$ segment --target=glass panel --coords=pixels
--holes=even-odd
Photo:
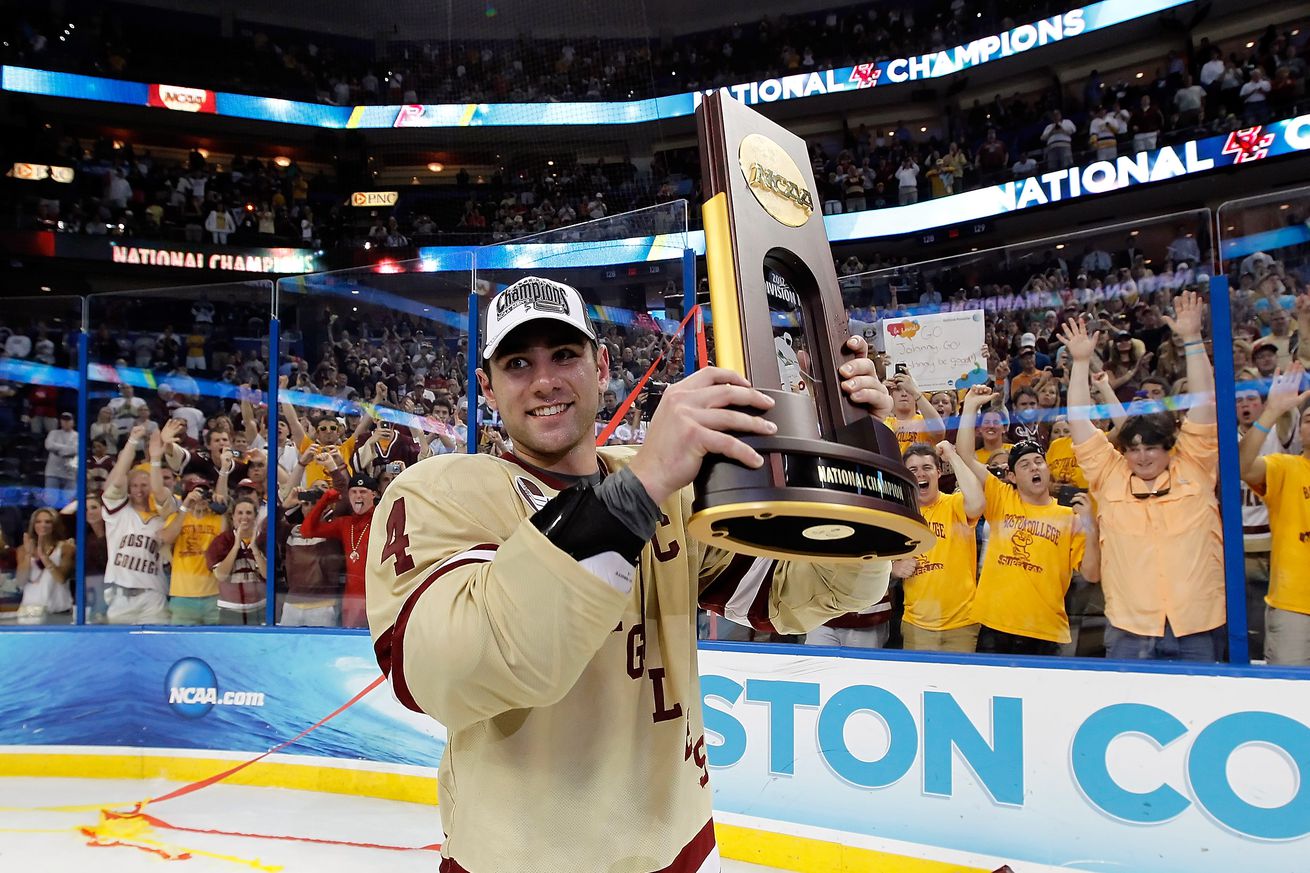
[[[1223,271],[1229,280],[1232,324],[1232,356],[1236,426],[1242,443],[1255,440],[1251,460],[1241,466],[1244,477],[1260,483],[1255,491],[1243,481],[1241,488],[1248,638],[1251,661],[1281,666],[1310,666],[1310,587],[1305,580],[1307,527],[1303,510],[1305,489],[1310,488],[1310,417],[1304,402],[1296,403],[1293,393],[1310,389],[1301,370],[1310,364],[1310,293],[1306,293],[1310,270],[1310,187],[1223,203],[1218,213]],[[1274,391],[1275,377],[1279,371],[1290,374]]]
[[[254,281],[94,295],[88,300],[90,445],[88,462],[89,492],[99,503],[106,542],[103,555],[87,565],[88,621],[122,624],[255,625],[266,623],[265,535],[268,426],[266,398],[272,282]]]
[[[866,271],[846,257],[837,258],[853,331],[863,333],[877,350],[895,406],[889,421],[919,487],[922,510],[939,535],[939,545],[918,559],[896,562],[890,608],[821,628],[808,639],[819,644],[1065,656],[1225,660],[1226,617],[1213,407],[1207,385],[1189,386],[1189,378],[1211,382],[1209,308],[1201,319],[1204,341],[1193,346],[1185,315],[1184,293],[1194,291],[1206,303],[1213,259],[1208,211],[1122,224],[929,262]],[[1059,328],[1071,318],[1091,329],[1089,377],[1072,385],[1075,365]],[[956,446],[963,463],[932,448],[944,438]],[[984,490],[981,506],[968,494],[966,475]],[[1082,535],[1095,521],[1100,537]]]
[[[459,414],[466,405],[468,300],[472,284],[470,255],[442,261],[466,266],[436,271],[433,260],[384,261],[371,267],[282,279],[277,284],[279,347],[278,474],[280,501],[275,569],[279,625],[366,627],[363,568],[369,539],[381,528],[370,523],[376,501],[399,472],[429,455],[466,450],[466,429]],[[355,474],[364,474],[369,480],[352,488]],[[345,497],[339,500],[326,496],[330,487]]]
[[[0,324],[0,462],[0,626],[71,623],[75,620],[76,551],[86,543],[79,535],[77,484],[79,472],[78,414],[80,410],[78,346],[83,299],[66,296],[6,298]]]
[[[685,373],[685,339],[694,329],[694,319],[679,333],[679,325],[685,315],[683,269],[687,213],[685,200],[600,219],[479,249],[476,258],[478,290],[482,303],[513,282],[531,274],[573,286],[581,292],[610,362],[610,383],[601,394],[596,416],[596,436],[600,436],[629,398],[633,401],[608,435],[606,445],[639,444],[664,388]],[[478,450],[496,451],[513,446],[500,419],[484,406],[479,410],[491,427],[483,427]],[[479,307],[480,327],[485,332],[486,306]],[[639,391],[636,387],[655,363],[659,363]]]

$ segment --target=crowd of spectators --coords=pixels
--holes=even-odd
[[[0,605],[0,615],[26,622],[70,620],[72,568],[78,547],[87,549],[88,621],[113,623],[260,624],[264,621],[271,565],[279,623],[295,626],[364,626],[362,572],[375,501],[403,469],[435,455],[466,451],[471,440],[479,451],[501,454],[513,448],[499,420],[484,403],[474,410],[472,438],[468,428],[467,344],[453,327],[378,308],[346,306],[341,314],[312,305],[283,312],[285,358],[269,367],[267,321],[258,308],[216,296],[149,299],[112,296],[97,301],[89,351],[96,368],[89,395],[88,455],[79,458],[76,392],[40,378],[0,381],[0,441],[3,445],[5,508],[0,513]],[[607,325],[602,334],[615,363],[595,427],[598,438],[640,377],[660,358],[649,387],[607,437],[608,444],[639,444],[662,387],[682,374],[682,347],[667,342],[653,318],[632,326]],[[76,333],[39,323],[0,325],[4,359],[66,372],[76,367]],[[74,533],[77,476],[86,475],[88,531]],[[281,403],[276,437],[269,439],[269,379],[279,384]],[[266,563],[266,522],[272,511],[278,531],[273,565]],[[56,575],[33,568],[34,536]],[[271,463],[278,489],[269,490]]]
[[[1021,178],[1248,127],[1297,114],[1306,104],[1310,49],[1310,31],[1296,35],[1270,26],[1250,42],[1250,49],[1227,54],[1203,38],[1188,57],[1171,50],[1155,69],[1153,78],[1108,81],[1095,69],[1080,86],[1053,87],[1035,94],[995,95],[990,102],[949,108],[942,137],[899,121],[888,129],[846,128],[839,137],[813,139],[809,147],[824,213],[831,214],[903,205]]]
[[[457,238],[465,242],[501,242],[670,201],[700,199],[699,163],[693,149],[658,152],[647,171],[626,162],[586,162],[564,156],[473,178],[465,169],[454,169],[454,186],[404,191],[399,207],[365,212],[346,206],[347,193],[336,179],[321,172],[305,173],[294,159],[237,155],[223,164],[194,149],[182,160],[157,159],[147,147],[103,137],[86,142],[69,136],[48,145],[49,161],[75,169],[73,182],[22,183],[24,224],[69,233],[251,246],[362,247],[411,258],[417,247]],[[1310,32],[1297,36],[1269,27],[1242,53],[1225,54],[1203,39],[1188,58],[1171,51],[1150,79],[1108,82],[1095,70],[1079,85],[950,108],[939,132],[900,123],[884,128],[844,127],[840,134],[811,136],[809,145],[820,202],[826,214],[894,207],[1240,128],[1296,113],[1305,106]]]
[[[100,137],[86,143],[72,136],[51,147],[50,164],[74,169],[72,182],[42,179],[26,205],[26,222],[33,227],[92,236],[129,237],[250,246],[319,246],[341,216],[335,185],[320,173],[310,180],[294,159],[235,155],[227,165],[209,161],[206,153],[194,148],[182,159],[157,158],[148,148],[139,148],[131,142]],[[316,213],[317,204],[324,204],[322,219]]]
[[[456,170],[453,188],[407,191],[402,209],[358,209],[346,205],[347,193],[335,178],[317,170],[311,176],[292,158],[236,155],[221,162],[194,148],[183,158],[162,158],[130,142],[102,137],[86,142],[70,136],[51,146],[46,157],[55,166],[71,166],[75,172],[71,184],[48,178],[35,183],[15,183],[21,226],[69,234],[254,247],[365,248],[401,258],[414,257],[418,246],[441,243],[448,234],[456,234],[461,242],[496,243],[685,198],[692,190],[665,171],[661,184],[629,163],[559,160],[551,164],[475,180],[463,169]],[[650,229],[654,234],[674,230],[672,225]]]
[[[844,267],[851,322],[878,346],[877,322],[890,317],[981,308],[985,317],[984,377],[971,389],[922,391],[913,372],[888,374],[890,359],[878,357],[897,405],[888,422],[918,483],[924,514],[954,532],[942,554],[897,562],[888,599],[877,608],[816,633],[814,643],[1014,653],[1223,660],[1227,637],[1214,478],[1217,473],[1208,300],[1213,252],[1205,224],[1183,221],[1168,235],[1089,236],[1079,245],[859,273]],[[123,300],[91,338],[92,359],[112,367],[118,378],[93,383],[89,457],[77,458],[73,392],[37,383],[0,382],[0,431],[6,435],[6,482],[27,482],[28,512],[6,510],[0,564],[21,621],[67,618],[71,561],[85,547],[90,620],[262,623],[270,574],[281,624],[361,626],[362,568],[377,499],[400,471],[435,455],[461,451],[513,452],[512,443],[492,410],[479,401],[469,424],[466,337],[451,327],[385,309],[355,306],[285,312],[284,355],[271,367],[257,309],[201,297],[145,310]],[[1230,263],[1239,431],[1270,430],[1262,454],[1301,455],[1304,437],[1283,389],[1265,406],[1279,372],[1299,374],[1310,361],[1307,262],[1257,253]],[[1283,613],[1300,614],[1302,581],[1279,556],[1278,515],[1261,514],[1267,478],[1288,472],[1272,462],[1253,469],[1243,495],[1253,655],[1277,663],[1304,663]],[[682,345],[650,318],[600,329],[616,368],[601,393],[597,437],[657,358],[653,376],[606,438],[612,444],[639,443],[663,387],[683,373]],[[72,333],[36,324],[1,328],[7,358],[65,367],[75,360]],[[1146,595],[1125,582],[1126,567],[1184,529],[1193,570],[1163,577]],[[78,473],[88,477],[88,529],[71,531]],[[704,631],[722,637],[771,637],[705,617]],[[281,405],[276,436],[267,429],[270,379],[278,384]],[[271,511],[278,531],[271,566],[265,561],[266,518]],[[1265,612],[1277,626],[1280,642],[1265,639]],[[276,466],[277,492],[268,490],[270,464]]]
[[[868,2],[801,14],[764,16],[708,31],[683,34],[658,41],[642,38],[612,38],[390,39],[383,43],[240,23],[224,38],[218,17],[180,16],[172,27],[186,26],[187,40],[158,39],[165,24],[156,13],[127,3],[61,4],[58,11],[28,8],[6,23],[4,62],[149,82],[155,81],[340,105],[617,100],[666,94],[935,51],[1061,12],[1063,6],[1043,0],[1006,0],[979,5],[957,0],[910,0],[893,5]],[[583,34],[593,22],[580,12],[575,28]],[[444,21],[414,22],[444,32]],[[606,12],[607,19],[626,13],[620,8]]]

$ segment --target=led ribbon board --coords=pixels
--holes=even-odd
[[[631,124],[693,115],[704,93],[699,91],[638,100],[605,102],[425,104],[345,107],[111,79],[4,65],[0,70],[0,88],[7,91],[217,114],[222,116],[326,128],[386,129],[485,126],[574,126]],[[750,106],[938,78],[1184,5],[1190,0],[1103,0],[938,52],[737,84],[717,89]]]
[[[1227,167],[1310,150],[1310,114],[1298,117],[1104,161],[905,206],[824,216],[828,241],[837,242],[895,236],[983,219],[1135,186],[1171,180]],[[483,247],[421,247],[421,270],[436,271],[466,268],[469,252],[476,252],[478,268],[489,269],[540,266],[596,266],[664,259],[683,244],[702,256],[706,250],[702,231],[691,231],[686,234],[651,236],[612,241],[599,245],[554,245],[549,253],[529,243]]]

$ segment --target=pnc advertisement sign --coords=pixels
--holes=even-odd
[[[208,90],[152,83],[149,87],[148,106],[192,113],[216,113],[216,93]]]
[[[397,191],[361,191],[350,194],[350,205],[354,207],[389,207],[397,205],[399,195]]]

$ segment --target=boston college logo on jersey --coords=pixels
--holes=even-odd
[[[549,499],[543,492],[538,484],[527,477],[520,476],[515,479],[514,485],[517,491],[534,513],[541,510],[545,506]]]

